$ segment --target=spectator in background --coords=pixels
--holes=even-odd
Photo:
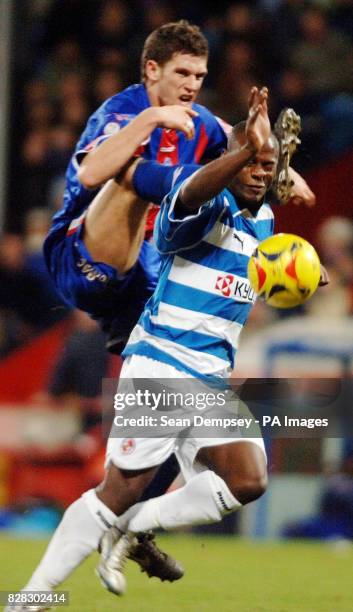
[[[14,211],[12,212],[13,224],[19,232],[23,227],[23,221],[26,211],[29,207],[34,205],[44,209],[47,205],[47,196],[49,184],[48,170],[46,164],[49,142],[49,127],[34,127],[25,134],[19,154],[17,174],[21,179],[16,184],[16,190],[15,195],[17,204]]]
[[[42,103],[43,101],[47,101],[49,97],[48,87],[46,81],[40,78],[34,78],[30,80],[25,84],[23,95],[24,97],[24,103],[25,109],[34,105]]]
[[[128,5],[122,0],[105,0],[101,5],[95,23],[94,37],[92,42],[93,48],[93,55],[96,65],[113,66],[119,70],[124,71],[128,74],[130,80],[131,68],[131,59],[129,56],[129,50],[133,33],[132,29],[131,18]]]
[[[351,42],[342,32],[338,32],[331,28],[326,15],[323,10],[315,6],[311,6],[303,12],[300,23],[301,29],[299,40],[295,43],[289,56],[289,63],[305,75],[310,93],[319,94],[319,93],[332,94],[342,91],[352,92],[353,60],[353,48]]]
[[[297,43],[301,36],[300,29],[300,19],[306,5],[306,0],[281,0],[276,3],[271,15],[270,26],[271,38],[269,42],[273,51],[272,55],[275,62],[274,67],[280,69],[288,65],[288,56],[293,45]]]
[[[104,0],[101,5],[96,23],[95,42],[97,49],[108,48],[120,49],[124,52],[130,40],[131,28],[131,19],[128,6],[123,0]]]
[[[321,257],[325,265],[335,268],[340,271],[343,281],[348,282],[353,282],[353,223],[351,219],[340,216],[331,216],[322,223],[318,230],[317,239],[318,239]]]
[[[342,463],[340,470],[329,478],[324,488],[319,504],[319,511],[318,515],[309,518],[287,526],[283,531],[284,537],[301,538],[340,539],[346,539],[353,540],[353,456],[349,455]]]
[[[327,15],[318,7],[310,7],[304,12],[301,22],[302,31],[304,40],[297,44],[289,58],[293,65],[302,69],[307,77],[309,92],[324,94],[319,109],[323,119],[324,129],[327,136],[322,143],[322,152],[324,157],[330,157],[339,155],[352,147],[353,139],[353,45],[345,33],[337,31],[330,26]]]
[[[54,284],[48,272],[43,255],[42,249],[44,240],[51,224],[51,214],[47,209],[39,208],[32,208],[27,213],[25,219],[25,227],[23,239],[26,269],[36,280],[40,284],[41,299],[48,309],[53,309],[49,319],[55,322],[63,317],[68,313],[68,308],[64,306],[56,291]]]
[[[327,269],[330,279],[330,284],[321,291],[319,296],[314,296],[312,300],[308,302],[306,310],[311,314],[316,316],[333,317],[344,317],[353,314],[353,222],[348,218],[337,216],[333,216],[325,220],[318,229],[317,238],[318,248],[321,260]]]
[[[326,141],[333,137],[332,132],[325,129],[323,117],[320,113],[320,103],[323,95],[314,94],[309,91],[307,80],[303,71],[293,68],[286,68],[279,77],[275,87],[276,95],[271,110],[271,115],[273,119],[278,116],[281,109],[287,107],[294,108],[301,118],[301,124],[302,128],[300,134],[302,155],[299,167],[303,169],[322,157]]]
[[[128,71],[129,69],[129,83],[134,82],[138,82],[140,78],[140,54],[145,40],[150,33],[165,23],[171,22],[177,19],[176,11],[171,2],[158,0],[152,2],[141,0],[139,9],[134,16],[134,31],[128,44],[129,52]],[[181,13],[180,17],[184,16]]]
[[[205,20],[207,36],[212,48],[208,79],[200,100],[217,114],[232,123],[238,121],[246,111],[247,92],[251,83],[272,83],[280,71],[284,73],[276,85],[278,104],[272,111],[273,118],[284,105],[293,106],[303,119],[302,150],[298,157],[299,169],[306,169],[325,157],[339,154],[349,148],[353,141],[353,102],[350,66],[352,49],[349,39],[332,28],[325,13],[315,7],[307,8],[304,0],[250,4],[245,2],[220,3],[216,8],[210,1],[192,8],[185,2],[137,0],[132,5],[124,0],[92,0],[88,3],[83,0],[53,0],[41,12],[41,26],[35,25],[35,16],[27,21],[34,28],[29,38],[37,40],[37,49],[41,48],[41,56],[35,54],[28,68],[33,77],[25,87],[24,120],[20,132],[24,134],[22,171],[25,177],[19,186],[14,188],[19,211],[10,214],[14,216],[13,227],[20,227],[20,220],[28,206],[51,206],[57,199],[63,163],[58,170],[54,167],[64,151],[57,151],[57,136],[56,125],[60,125],[61,138],[69,130],[80,134],[86,118],[97,105],[139,77],[139,56],[143,40],[151,30],[172,19],[192,13],[200,21]],[[333,23],[342,28],[343,17],[350,16],[344,1],[340,1],[331,11]],[[348,92],[336,94],[338,87],[345,87]],[[315,158],[306,153],[310,150],[316,150]],[[18,112],[18,122],[23,122],[22,115]]]
[[[24,246],[20,236],[10,234],[6,234],[2,236],[0,243],[0,284],[1,288],[0,299],[0,307],[3,312],[9,312],[12,316],[16,315],[19,335],[25,338],[29,338],[37,331],[44,328],[48,314],[46,313],[42,298],[41,288],[37,278],[27,269]]]
[[[63,120],[54,125],[50,130],[48,136],[48,148],[46,154],[45,164],[49,177],[50,183],[49,188],[51,185],[51,181],[61,176],[64,177],[69,160],[71,156],[77,134],[78,127]]]
[[[60,79],[58,95],[57,101],[60,106],[68,104],[73,100],[80,99],[86,99],[86,91],[87,85],[82,75],[76,72],[72,71],[67,73]]]
[[[222,54],[223,60],[217,81],[216,112],[231,124],[237,123],[246,113],[248,93],[251,88],[252,83],[258,82],[258,69],[257,58],[251,45],[246,41],[234,39],[229,41],[226,45]]]
[[[17,227],[22,229],[25,216],[29,207],[55,209],[55,202],[51,202],[48,196],[57,181],[65,175],[67,165],[72,153],[77,134],[78,127],[68,122],[58,122],[52,126],[40,127],[35,127],[28,132],[23,142],[19,161],[22,178],[17,188],[18,204],[16,209],[17,217]]]
[[[54,402],[79,412],[83,432],[90,430],[97,440],[101,440],[102,406],[102,380],[109,375],[112,359],[105,347],[105,336],[96,323],[84,312],[76,310],[72,312],[72,330],[66,341],[62,351],[52,371],[47,390],[47,395],[41,397],[41,401]]]
[[[245,2],[231,3],[225,14],[223,25],[223,41],[225,44],[230,41],[244,41],[248,43],[258,55],[258,62],[266,62],[268,54],[262,54],[258,53],[260,49],[266,48],[266,41],[268,34],[268,22],[258,8],[251,6]]]
[[[97,71],[104,70],[110,70],[115,71],[119,74],[125,79],[125,72],[128,71],[131,75],[134,68],[134,63],[127,60],[124,54],[123,54],[117,49],[111,48],[107,49],[107,48],[102,50],[96,55],[95,62],[95,67]]]
[[[45,269],[41,252],[39,258],[41,262],[40,265],[33,254],[28,258],[24,242],[20,236],[12,234],[4,234],[0,241],[0,310],[2,315],[3,325],[6,329],[6,317],[10,320],[9,329],[3,331],[6,347],[13,348],[18,345],[29,340],[35,335],[41,332],[67,314],[67,308],[62,306],[62,302],[57,295]],[[8,341],[9,337],[13,339],[12,343]]]
[[[64,105],[62,105],[61,114],[61,119],[64,125],[64,128],[73,129],[76,134],[80,132],[84,126],[86,121],[87,116],[89,113],[89,106],[87,98],[81,98],[77,97],[70,100]]]
[[[56,44],[65,37],[74,38],[85,52],[89,53],[94,35],[94,25],[97,12],[101,4],[101,0],[64,0],[54,1],[50,0],[47,10],[45,21],[44,35],[40,38],[38,47],[41,50],[51,51]]]
[[[87,79],[89,72],[88,67],[78,43],[75,39],[66,38],[57,43],[41,70],[41,76],[45,81],[49,89],[49,94],[52,99],[57,99],[60,94],[60,86],[65,75],[71,75],[74,73]]]
[[[330,2],[330,13],[333,26],[339,30],[343,31],[352,41],[353,35],[353,21],[352,0],[335,0],[335,3]]]
[[[50,214],[46,209],[40,208],[33,208],[27,212],[25,220],[25,225],[24,242],[27,258],[34,254],[36,255],[41,253],[44,240],[50,228],[51,222]]]
[[[93,92],[94,102],[94,107],[97,107],[101,104],[108,98],[114,95],[122,90],[124,86],[122,77],[118,71],[107,68],[99,71],[95,80]]]

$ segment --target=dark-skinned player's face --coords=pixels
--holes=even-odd
[[[229,190],[238,198],[245,203],[255,205],[261,202],[272,183],[275,177],[278,159],[278,148],[277,143],[270,138],[260,151],[237,174],[228,186]],[[230,149],[233,150],[240,148],[246,144],[246,139],[245,134],[240,133]]]

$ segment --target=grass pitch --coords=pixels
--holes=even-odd
[[[183,562],[186,572],[184,579],[172,584],[146,578],[131,561],[127,565],[128,591],[124,597],[118,598],[103,589],[93,571],[99,557],[95,554],[85,562],[62,587],[70,593],[70,606],[56,609],[73,612],[151,612],[201,612],[205,611],[234,612],[353,612],[353,546],[339,548],[329,544],[296,542],[284,543],[253,542],[230,537],[178,536],[171,535],[158,537],[159,544]],[[35,540],[19,540],[0,535],[0,590],[19,590],[30,575],[45,549],[46,542]]]

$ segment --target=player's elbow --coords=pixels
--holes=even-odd
[[[94,189],[100,187],[101,183],[98,178],[88,165],[83,164],[79,167],[77,175],[79,180],[83,186],[87,189]]]
[[[184,190],[182,189],[179,194],[178,199],[178,207],[181,208],[184,212],[190,210],[192,210],[199,207],[198,203],[196,201],[196,197],[192,190],[193,189],[186,189]]]

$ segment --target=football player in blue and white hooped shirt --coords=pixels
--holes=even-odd
[[[232,366],[240,329],[254,300],[245,279],[246,262],[256,242],[272,232],[272,215],[263,200],[275,174],[278,155],[278,144],[272,136],[267,113],[267,90],[252,91],[249,115],[245,128],[232,134],[229,153],[200,169],[168,197],[162,209],[157,233],[158,247],[165,252],[161,282],[127,348],[127,354],[134,346],[134,354],[127,357],[123,368],[125,377],[192,378],[193,372],[209,377],[226,375]],[[121,536],[110,555],[104,546],[103,559],[98,570],[101,578],[111,591],[120,594],[124,591],[125,581],[122,571],[124,558],[130,549],[131,534],[159,527],[167,529],[180,526],[221,520],[223,515],[255,499],[264,492],[266,484],[266,459],[261,438],[241,440],[227,439],[227,443],[221,444],[222,440],[191,437],[183,439],[177,449],[175,437],[164,438],[130,439],[109,438],[107,452],[107,474],[103,483],[95,490],[88,491],[67,509],[42,560],[25,588],[29,590],[51,590],[65,580],[84,558],[95,549],[112,524],[128,536]],[[177,491],[136,504],[145,488],[151,481],[158,467],[173,451],[177,452],[183,472],[187,479],[186,485]],[[190,315],[193,328],[186,320]],[[179,288],[178,299],[175,292],[177,284]]]
[[[125,350],[126,359],[121,374],[118,393],[134,387],[133,379],[180,379],[181,384],[194,376],[207,382],[227,377],[232,370],[240,331],[246,320],[254,299],[246,274],[248,260],[259,241],[273,234],[273,215],[264,198],[275,176],[279,150],[278,140],[272,135],[267,110],[267,90],[253,87],[250,98],[248,120],[234,130],[229,140],[228,153],[195,172],[190,178],[175,187],[162,204],[156,228],[156,244],[162,255],[162,270],[157,288],[133,332]],[[187,437],[173,437],[170,432],[163,437],[133,438],[127,450],[124,440],[110,437],[107,447],[108,474],[114,474],[120,490],[126,490],[127,473],[133,469],[134,478],[145,479],[148,469],[152,471],[172,453],[176,454],[187,484],[176,491],[126,508],[126,496],[118,506],[119,513],[126,511],[115,524],[126,534],[116,546],[116,591],[124,587],[124,578],[119,566],[128,552],[132,536],[141,531],[159,528],[169,529],[205,522],[220,521],[223,515],[259,497],[266,488],[266,454],[261,437],[242,439],[237,431],[227,438],[198,438],[196,428],[190,427]],[[103,502],[109,498],[102,488],[98,495]]]
[[[233,128],[228,145],[229,173],[223,158],[198,171],[189,179],[177,184],[163,201],[155,228],[155,241],[162,258],[160,277],[155,293],[146,305],[144,312],[132,333],[123,354],[127,358],[124,368],[131,362],[130,356],[143,356],[171,366],[207,382],[219,378],[227,378],[233,370],[240,333],[256,297],[247,277],[248,261],[258,244],[272,234],[274,225],[272,209],[263,200],[275,176],[278,154],[278,143],[273,134],[255,157],[249,155],[246,131],[250,129],[245,122]],[[138,368],[138,376],[149,377],[144,368]],[[236,157],[236,165],[232,168],[232,155]],[[251,158],[244,163],[243,157],[247,155]]]

